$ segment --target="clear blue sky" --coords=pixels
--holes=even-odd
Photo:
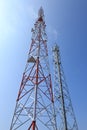
[[[32,28],[36,18],[37,18],[38,9],[39,9],[42,5],[45,13],[45,20],[47,25],[48,45],[50,49],[49,51],[51,54],[51,48],[55,42],[59,44],[61,53],[62,62],[70,93],[72,102],[76,117],[79,129],[80,130],[87,130],[87,1],[85,0],[13,0],[0,0],[0,130],[9,130],[14,110],[16,100],[22,76],[23,71],[25,67],[28,52],[31,41],[31,28]],[[52,59],[51,55],[49,59]]]

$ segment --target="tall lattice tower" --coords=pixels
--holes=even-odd
[[[61,60],[59,48],[57,45],[57,43],[53,48],[53,54],[54,70],[54,95],[55,109],[55,113],[57,122],[57,126],[58,130],[78,130],[78,128],[75,117],[71,101],[68,89],[65,78],[62,65],[61,62]]]
[[[42,8],[43,7],[41,7],[38,13],[38,17],[34,25],[34,28],[32,28],[32,39],[30,48],[27,61],[23,75],[16,103],[14,114],[13,116],[11,125],[10,130],[78,130],[78,129],[77,125],[72,106],[67,86],[64,77],[63,69],[62,68],[59,50],[58,46],[53,47],[54,61],[54,86],[52,87],[50,70],[49,69],[48,55],[47,44],[47,36],[45,30],[46,27],[44,17],[44,12]]]
[[[43,7],[41,7],[38,13],[38,17],[34,25],[34,28],[32,28],[32,39],[30,48],[28,56],[27,62],[23,75],[20,87],[18,94],[17,100],[16,101],[16,105],[12,121],[10,129],[11,130],[53,130],[57,130],[55,115],[55,111],[53,97],[53,92],[52,88],[51,77],[49,67],[48,57],[47,42],[47,36],[45,30],[46,24],[45,26],[44,16],[44,12],[42,8]]]

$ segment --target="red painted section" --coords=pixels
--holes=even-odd
[[[32,130],[35,130],[36,122],[34,120],[32,123]]]
[[[35,130],[36,127],[37,129],[36,125],[36,121],[32,121],[32,123],[28,129],[29,130]]]

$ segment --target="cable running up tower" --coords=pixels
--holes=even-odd
[[[34,25],[34,28],[32,28],[32,39],[30,48],[26,65],[23,75],[20,87],[18,94],[17,100],[16,101],[16,105],[12,121],[11,125],[10,130],[57,130],[55,115],[55,111],[53,97],[53,92],[52,88],[51,77],[49,67],[48,57],[47,42],[47,36],[45,30],[46,24],[45,26],[44,16],[44,12],[42,8],[43,7],[41,7],[38,13],[38,17]]]

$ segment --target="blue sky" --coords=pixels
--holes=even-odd
[[[87,13],[87,1],[85,0],[14,0],[16,1],[8,0],[0,0],[0,125],[0,130],[9,130],[14,110],[16,100],[22,76],[25,66],[28,52],[31,41],[31,28],[32,28],[38,13],[38,9],[42,6],[44,10],[45,14],[45,19],[47,27],[46,29],[48,37],[49,54],[50,52],[51,54],[51,48],[54,44],[56,42],[60,47],[62,62],[66,78],[70,93],[72,102],[76,117],[79,129],[80,130],[87,130],[87,67]],[[50,55],[50,59],[52,60],[52,56]]]

